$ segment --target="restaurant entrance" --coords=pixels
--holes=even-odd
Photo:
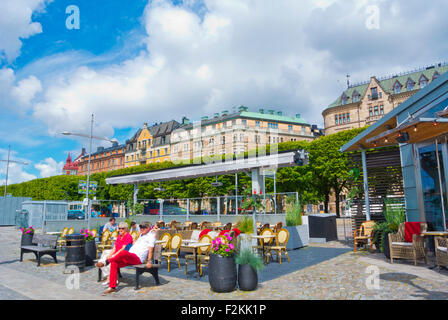
[[[421,191],[419,193],[421,208],[423,209],[424,219],[428,224],[428,226],[438,231],[442,231],[446,230],[447,220],[448,202],[446,189],[448,176],[447,171],[448,167],[447,146],[446,136],[442,138],[438,138],[430,142],[417,144],[418,162],[418,167],[420,182]]]

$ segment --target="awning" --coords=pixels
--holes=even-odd
[[[254,169],[265,168],[270,168],[274,167],[279,168],[299,165],[301,163],[306,164],[308,160],[308,154],[301,150],[291,151],[270,155],[254,157],[214,163],[181,167],[175,167],[167,169],[111,177],[106,179],[106,184],[135,184],[167,181],[188,179],[209,176],[215,176],[247,171]]]
[[[398,143],[418,143],[439,136],[443,133],[448,131],[448,119],[444,118],[418,118],[407,122],[395,128],[386,131],[373,137],[366,139],[365,143],[369,144],[373,147],[378,147],[398,145]]]

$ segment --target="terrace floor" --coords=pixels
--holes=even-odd
[[[134,291],[134,276],[131,270],[122,269],[123,277],[120,281],[117,292],[106,297],[100,295],[106,288],[97,282],[97,270],[93,267],[89,267],[80,274],[80,289],[68,289],[66,285],[70,276],[64,273],[64,252],[58,257],[59,263],[55,264],[50,257],[43,257],[41,266],[37,267],[33,254],[24,254],[24,262],[19,262],[19,254],[20,232],[11,227],[0,227],[0,300],[29,299],[178,299],[198,300],[221,299],[264,299],[269,300],[292,299],[367,299],[371,300],[424,299],[448,299],[448,271],[443,270],[439,273],[434,269],[430,269],[435,260],[430,256],[430,264],[415,267],[412,261],[398,261],[392,265],[381,253],[371,253],[362,250],[354,254],[349,242],[343,239],[322,244],[312,244],[308,247],[288,252],[291,262],[282,259],[282,264],[271,262],[259,275],[260,284],[257,290],[252,292],[235,291],[230,293],[215,293],[210,290],[207,273],[201,278],[194,277],[192,265],[186,277],[184,271],[184,260],[181,259],[182,271],[173,263],[169,274],[165,261],[160,270],[161,286],[155,286],[152,277],[148,274],[141,276],[141,290]],[[366,284],[372,273],[370,266],[378,267],[379,274],[379,287],[375,288]]]

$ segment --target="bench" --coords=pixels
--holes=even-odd
[[[162,246],[159,244],[157,244],[154,249],[152,263],[152,267],[147,269],[146,264],[130,265],[123,268],[132,269],[136,270],[135,277],[136,283],[135,290],[139,290],[139,281],[140,275],[146,272],[150,273],[153,277],[155,281],[157,286],[160,285],[159,277],[158,274],[158,270],[161,264],[161,256]],[[102,272],[101,268],[98,268],[98,282],[100,282],[102,278]],[[118,269],[119,277],[121,277],[120,269],[119,271]]]
[[[56,263],[58,263],[56,255],[57,251],[57,241],[58,237],[59,236],[55,235],[35,234],[33,236],[32,243],[36,245],[26,246],[21,246],[20,261],[23,261],[23,254],[31,252],[35,254],[37,261],[37,266],[40,266],[40,260],[43,255],[49,255],[53,258]]]

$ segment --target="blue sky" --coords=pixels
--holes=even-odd
[[[353,82],[368,80],[373,75],[382,76],[448,60],[447,21],[444,15],[448,8],[447,0],[433,0],[430,6],[418,0],[277,0],[131,0],[3,0],[0,15],[0,159],[6,159],[7,147],[11,145],[13,158],[31,163],[27,167],[13,166],[10,170],[10,183],[59,174],[68,152],[79,153],[87,144],[86,140],[66,138],[60,135],[60,131],[88,132],[90,114],[95,113],[95,134],[115,138],[124,143],[142,124],[181,119],[186,116],[193,120],[244,104],[253,112],[261,108],[275,109],[289,115],[300,113],[309,123],[323,126],[322,110],[336,99],[345,87],[347,72]],[[66,29],[66,7],[74,4],[80,9],[80,30]],[[377,12],[377,27],[372,28],[367,25],[372,18],[372,12]],[[0,185],[5,177],[5,167],[0,164]]]

